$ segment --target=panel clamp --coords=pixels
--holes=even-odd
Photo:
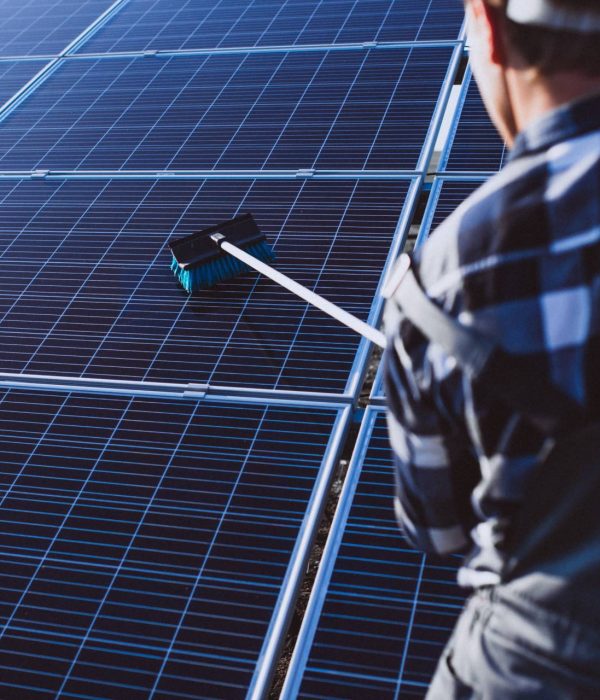
[[[208,384],[197,384],[189,383],[183,393],[183,398],[201,399],[205,398],[208,390]]]

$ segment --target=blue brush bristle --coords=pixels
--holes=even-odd
[[[218,258],[205,264],[192,269],[182,270],[174,257],[171,264],[171,269],[183,288],[190,294],[199,289],[210,288],[219,283],[235,277],[240,274],[251,270],[251,268],[226,252]],[[275,259],[275,254],[271,246],[263,241],[243,249],[249,254],[264,262],[269,263]]]

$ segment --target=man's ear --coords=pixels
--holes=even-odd
[[[469,7],[471,14],[472,21],[476,23],[478,29],[479,35],[482,39],[486,48],[489,61],[493,64],[505,66],[507,58],[505,42],[505,17],[501,7],[498,3],[498,0],[469,0]]]

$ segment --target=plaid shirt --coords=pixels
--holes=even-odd
[[[600,414],[600,94],[553,111],[519,135],[508,166],[481,187],[455,211],[414,255],[414,267],[428,296],[450,314],[492,336],[523,365],[543,369],[548,379],[583,405],[594,418]],[[501,563],[497,553],[509,522],[522,503],[531,472],[538,463],[545,438],[507,403],[495,399],[492,392],[474,387],[452,359],[427,339],[406,319],[392,296],[386,307],[385,322],[389,343],[384,360],[390,438],[396,461],[396,513],[408,539],[419,549],[444,554],[463,551],[467,555],[459,575],[460,584],[473,587],[498,583]]]

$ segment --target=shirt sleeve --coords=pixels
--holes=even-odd
[[[405,317],[393,298],[387,303],[385,319],[388,347],[384,355],[384,377],[388,402],[388,429],[395,462],[395,512],[406,537],[417,549],[444,555],[464,551],[470,543],[470,531],[477,521],[471,503],[471,494],[481,478],[479,464],[463,421],[464,403],[462,373],[452,358],[447,356],[439,346],[430,343]]]

